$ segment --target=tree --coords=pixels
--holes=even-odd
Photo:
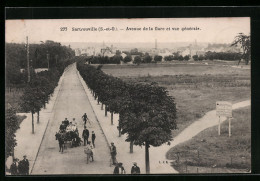
[[[251,39],[250,35],[246,35],[242,33],[239,33],[234,39],[234,40],[231,45],[232,46],[236,46],[240,45],[242,49],[242,56],[241,58],[243,58],[245,61],[245,63],[247,66],[251,58]],[[238,66],[241,61],[241,59],[240,60],[239,58]]]
[[[198,55],[194,55],[191,57],[195,60],[193,61],[198,61],[198,57],[199,59]]]
[[[184,59],[182,55],[181,54],[178,58],[179,61],[183,61]]]
[[[139,65],[140,65],[141,61],[142,61],[140,56],[136,56],[134,59],[133,63]]]
[[[129,104],[128,111],[121,115],[122,134],[127,133],[128,135],[126,141],[132,142],[136,145],[145,146],[146,173],[150,174],[149,153],[149,149],[150,145],[155,146],[159,146],[171,140],[172,140],[172,136],[171,131],[176,128],[176,106],[174,102],[173,98],[169,97],[165,88],[153,85],[134,84],[130,89],[131,103]]]
[[[21,101],[20,105],[23,111],[27,112],[31,112],[32,116],[32,132],[34,135],[34,113],[35,113],[42,107],[41,98],[36,89],[37,88],[33,88],[28,85],[25,89],[23,96],[21,97]]]
[[[190,58],[190,56],[189,55],[185,55],[184,58],[184,60],[188,61]]]
[[[9,156],[13,156],[14,151],[14,147],[17,145],[15,137],[15,133],[18,128],[19,130],[19,125],[18,120],[17,118],[15,109],[11,108],[9,108],[6,110],[5,121],[5,158],[6,160]]]
[[[154,61],[157,62],[161,62],[162,60],[162,56],[157,55],[154,57]]]
[[[152,59],[152,57],[147,53],[146,53],[143,60],[144,63],[151,63]]]
[[[116,55],[112,57],[112,63],[117,64],[121,64],[119,63],[123,60],[122,56],[118,55]]]
[[[124,63],[131,62],[132,60],[132,56],[130,55],[128,55],[123,59]]]
[[[202,55],[199,55],[198,60],[201,61],[205,59],[206,58]]]

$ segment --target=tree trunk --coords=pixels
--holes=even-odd
[[[105,116],[107,116],[107,106],[105,104]]]
[[[101,105],[101,110],[103,110],[103,102]]]
[[[146,170],[146,174],[150,174],[150,170],[149,155],[149,145],[146,141],[145,144],[145,156]]]
[[[111,125],[113,125],[113,112],[111,112]]]
[[[32,115],[32,134],[34,134],[34,121],[33,112]]]
[[[133,153],[133,141],[131,141],[130,144],[130,153]]]
[[[97,102],[98,100],[98,104],[99,106],[99,101],[100,103],[99,98],[98,96]]]
[[[119,113],[118,127],[119,133],[119,137],[121,137],[121,129],[120,125],[121,117]]]
[[[94,99],[96,100],[97,98],[97,94],[95,93]]]
[[[38,110],[37,115],[37,123],[39,123],[39,119],[40,115],[38,114],[40,114]]]

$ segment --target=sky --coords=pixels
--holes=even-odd
[[[231,43],[236,35],[241,32],[245,34],[250,34],[250,18],[246,17],[238,18],[179,18],[145,19],[60,19],[38,20],[6,20],[5,34],[6,42],[21,43],[26,43],[26,36],[29,36],[29,43],[40,43],[40,41],[52,40],[58,42],[112,42],[123,43],[127,42],[131,43],[142,42],[154,42],[155,38],[159,42],[193,42],[197,39],[197,42],[220,43]],[[71,31],[76,28],[92,28],[90,27],[96,28],[97,31]],[[101,27],[104,29],[114,27],[118,31],[99,31]],[[135,31],[127,30],[127,28],[141,28],[141,31]],[[189,28],[197,28],[198,30],[181,30],[186,27]],[[144,30],[144,28],[149,28],[150,26],[154,30]],[[155,27],[160,28],[164,28],[164,30],[155,30]],[[67,27],[66,31],[60,31],[66,29],[62,27]],[[180,28],[177,32],[176,28]]]

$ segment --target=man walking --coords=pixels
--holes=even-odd
[[[84,123],[85,126],[88,118],[86,113],[85,112],[83,116],[82,116]]]
[[[112,164],[115,165],[116,163],[116,153],[117,155],[116,147],[115,147],[113,142],[112,141],[110,149],[112,161]]]
[[[12,164],[11,163],[10,169],[11,175],[18,175],[18,159],[15,158]]]
[[[91,136],[92,140],[92,142],[94,149],[95,147],[95,140],[96,136],[93,130],[92,133],[92,138]]]
[[[88,144],[89,132],[89,131],[86,127],[85,125],[84,127],[84,131],[83,129],[82,137],[84,141],[84,146],[86,146],[86,140]]]
[[[20,165],[22,173],[20,174],[25,175],[29,175],[29,163],[28,159],[25,158],[28,156],[24,155],[23,157],[24,159],[20,161],[19,165]]]
[[[131,170],[131,174],[140,174],[140,168],[138,167],[136,162],[134,162],[132,167]]]

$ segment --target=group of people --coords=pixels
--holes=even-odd
[[[116,147],[113,142],[111,142],[110,151],[111,156],[112,164],[115,165],[114,172],[112,173],[117,174],[125,174],[126,172],[123,166],[123,163],[119,162],[118,163],[116,158],[117,152]],[[134,162],[132,167],[131,170],[131,174],[140,174],[140,168],[138,167],[136,162]]]
[[[123,166],[123,163],[119,162],[120,163],[117,163],[114,169],[114,172],[112,173],[117,174],[126,174],[126,172]],[[136,162],[134,162],[132,167],[131,170],[131,174],[140,174],[141,172],[140,173],[140,168],[138,167]]]
[[[89,141],[90,135],[90,131],[88,130],[86,125],[88,118],[86,113],[84,113],[84,116],[83,114],[82,119],[84,123],[84,129],[82,133],[82,136],[85,148],[84,146],[84,152],[87,156],[87,163],[89,162],[89,158],[92,158],[91,162],[92,161],[94,161],[94,154],[95,142],[96,136],[94,131],[92,131],[91,136],[91,141]],[[89,122],[90,124],[90,121]]]
[[[80,139],[78,130],[76,121],[74,117],[72,122],[70,122],[66,117],[65,119],[60,126],[59,134],[64,135],[59,138],[61,139],[58,139],[60,147],[60,149],[62,145],[63,145],[66,140],[72,141],[72,147],[76,147],[81,145],[81,139]],[[61,148],[60,151],[62,151],[63,152]]]
[[[24,155],[23,157],[23,161],[22,159],[20,162],[18,158],[14,158],[13,162],[10,167],[11,176],[12,175],[29,175],[29,162],[26,155]]]

